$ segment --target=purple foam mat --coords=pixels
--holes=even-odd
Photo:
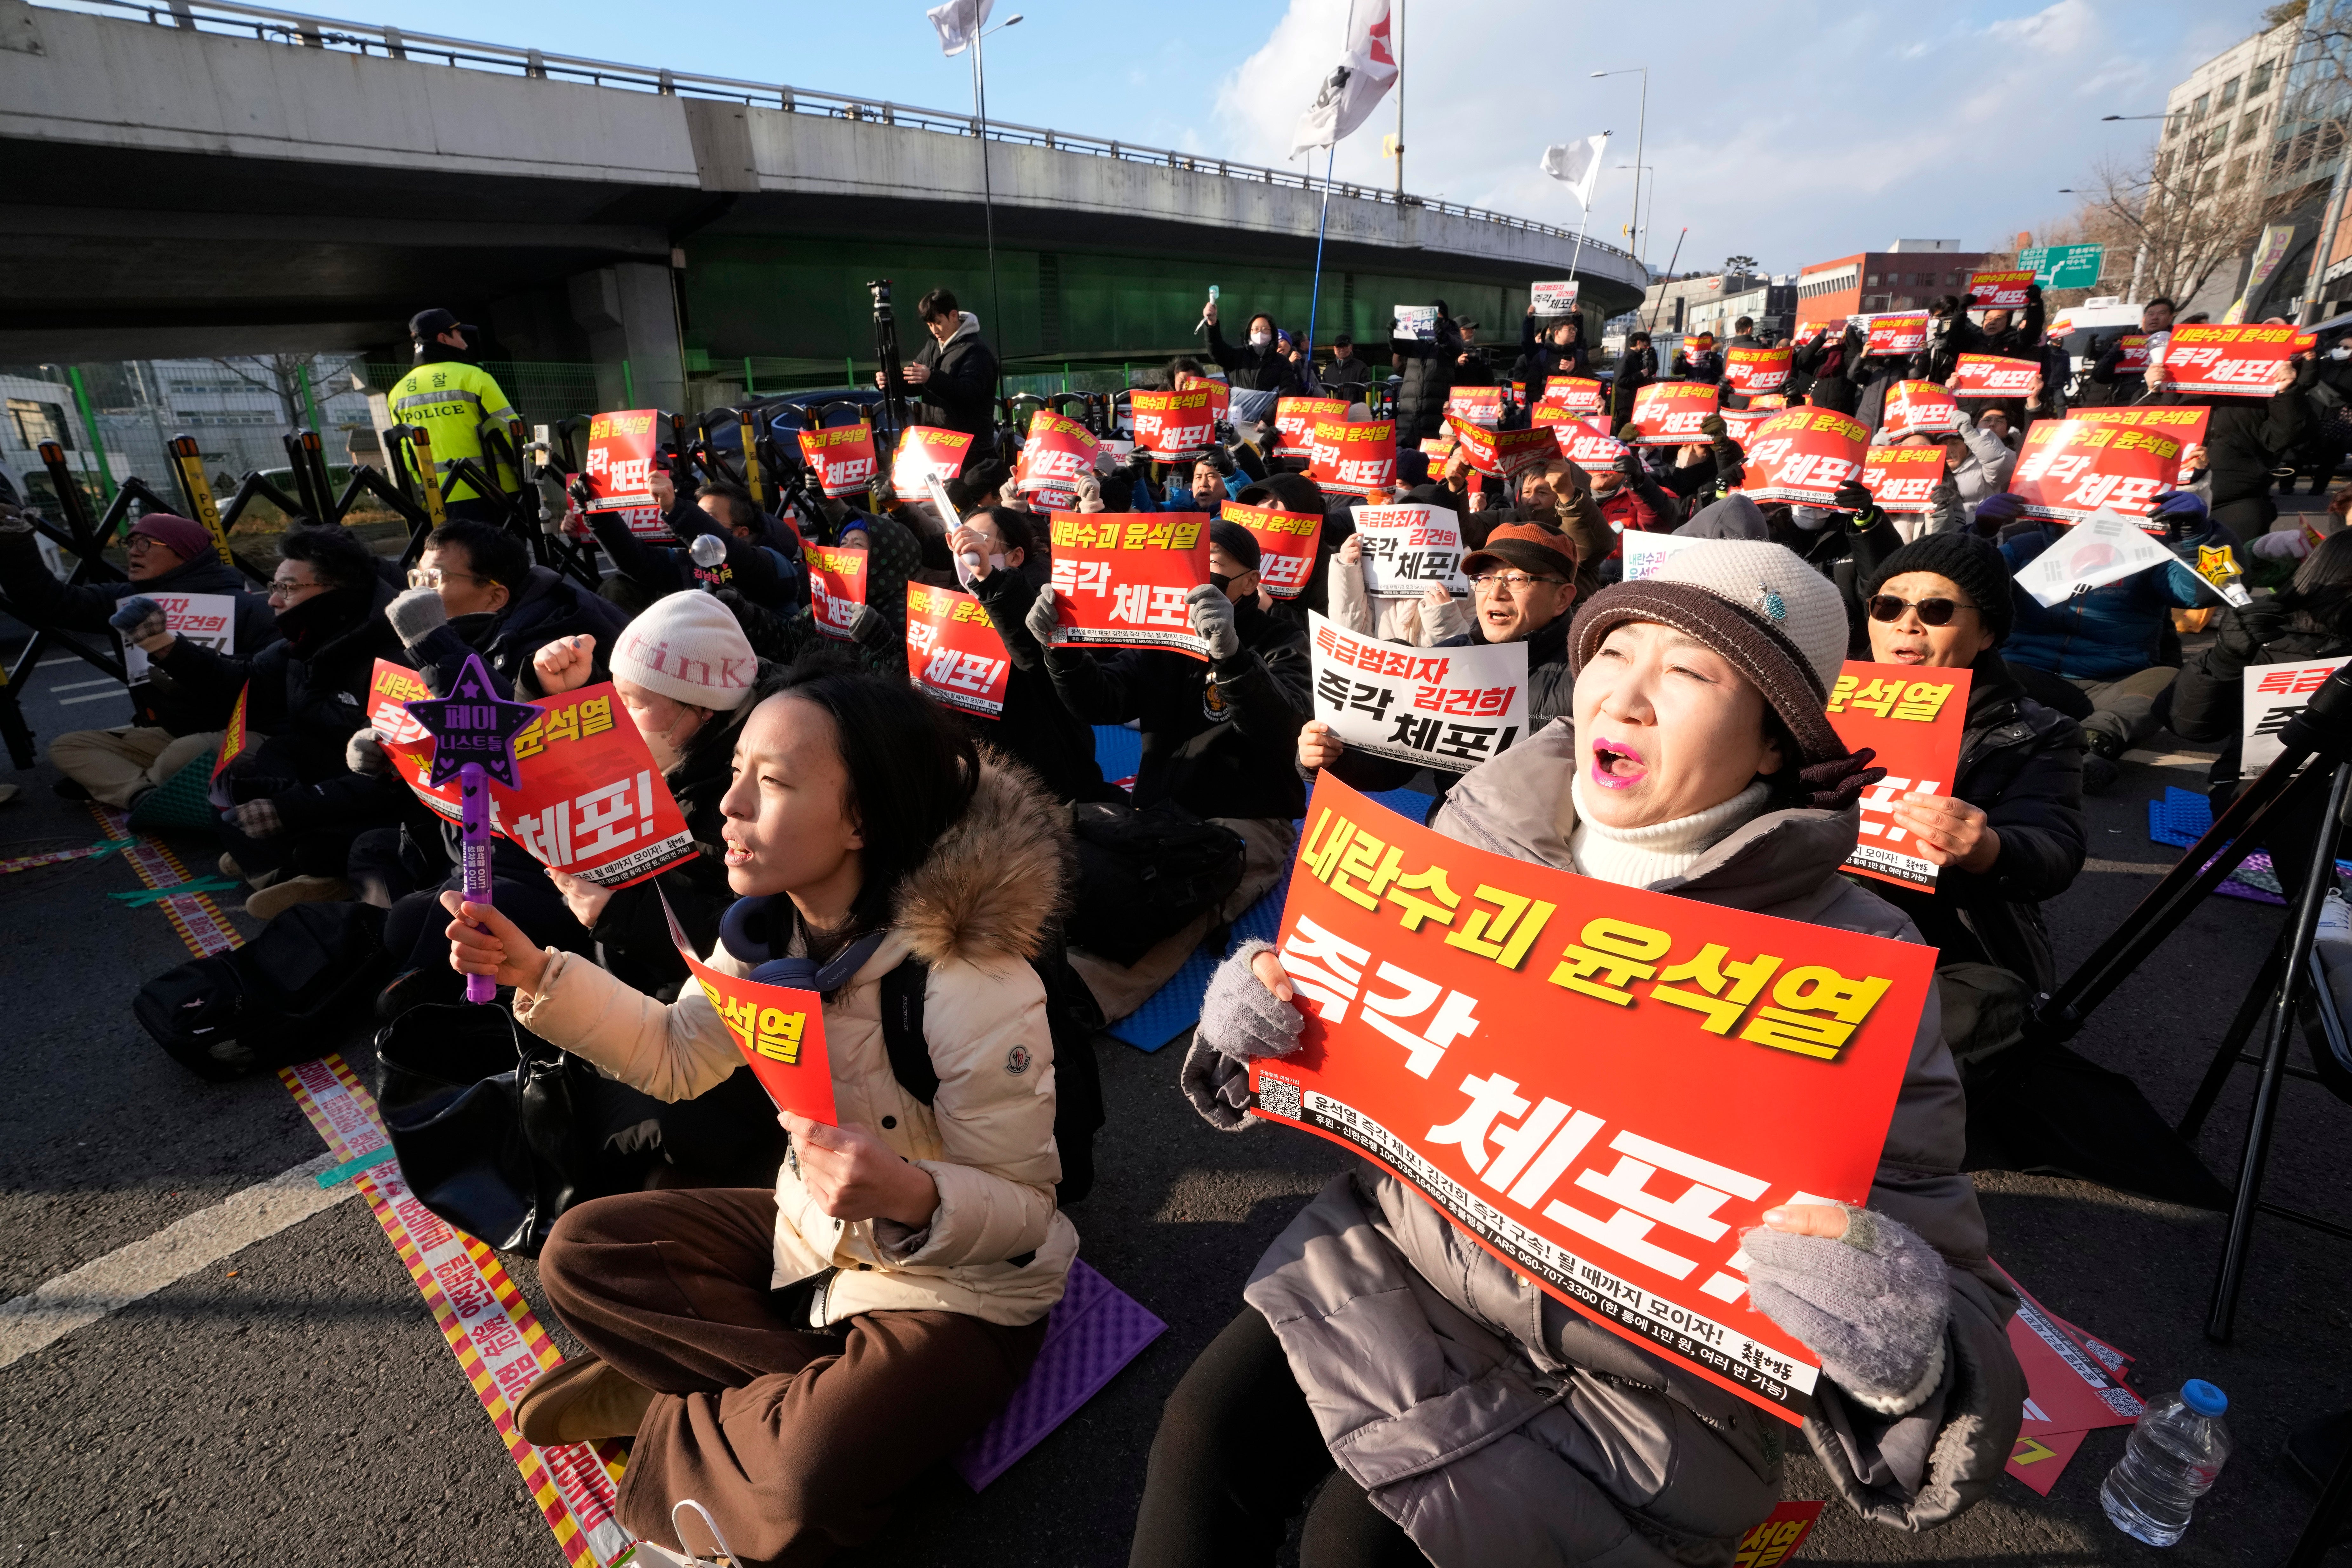
[[[952,1457],[954,1468],[975,1492],[985,1488],[1066,1420],[1166,1329],[1164,1322],[1081,1260],[1072,1261],[1064,1296],[1049,1314],[1045,1337],[1031,1370],[999,1416]]]

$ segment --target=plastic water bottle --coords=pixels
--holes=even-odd
[[[2196,1500],[2212,1487],[2230,1453],[2230,1439],[2222,1415],[2229,1403],[2222,1390],[2202,1380],[2189,1380],[2179,1394],[2146,1406],[2129,1436],[2126,1455],[2105,1478],[2100,1493],[2106,1514],[2118,1530],[2148,1544],[2162,1547],[2176,1543],[2187,1529]]]

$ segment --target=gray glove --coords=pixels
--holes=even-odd
[[[1241,642],[1232,604],[1213,584],[1201,584],[1191,589],[1186,603],[1194,632],[1205,640],[1212,661],[1223,662],[1241,652]]]
[[[346,765],[352,773],[365,776],[379,776],[391,772],[391,760],[373,730],[363,728],[353,733],[346,742]]]
[[[0,536],[11,535],[19,536],[29,535],[35,531],[31,515],[19,508],[6,503],[0,503]]]
[[[168,624],[165,610],[154,601],[142,595],[131,595],[119,602],[118,608],[109,619],[109,624],[118,631],[126,642],[142,646],[148,641],[168,634]]]
[[[283,831],[282,822],[275,804],[268,800],[263,799],[246,803],[234,808],[229,815],[242,833],[256,839],[276,837]]]
[[[1055,590],[1048,586],[1039,588],[1024,618],[1024,625],[1041,647],[1049,650],[1053,647],[1057,628]]]
[[[888,619],[870,605],[860,605],[849,628],[852,642],[869,648],[887,648],[897,640],[896,628]]]
[[[388,620],[404,646],[415,649],[435,630],[447,623],[446,610],[437,590],[419,587],[408,589],[391,601],[385,612]]]
[[[1179,1074],[1181,1089],[1202,1118],[1222,1131],[1239,1131],[1250,1125],[1247,1063],[1251,1058],[1286,1056],[1297,1049],[1303,1018],[1295,1007],[1276,998],[1256,977],[1250,965],[1256,953],[1273,951],[1269,942],[1255,941],[1245,943],[1216,970],[1203,1002],[1202,1016]]]
[[[1858,1402],[1883,1415],[1902,1415],[1922,1404],[1940,1382],[1946,1363],[1944,1336],[1950,1298],[1945,1262],[1935,1249],[1906,1226],[1875,1211],[1844,1205],[1849,1226],[1841,1239],[1798,1236],[1758,1226],[1743,1235],[1752,1300],[1769,1319],[1816,1353],[1832,1380]]]

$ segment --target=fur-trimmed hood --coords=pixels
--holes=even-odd
[[[980,782],[963,815],[941,835],[929,858],[904,879],[897,895],[893,926],[907,939],[915,956],[930,964],[957,961],[983,965],[1012,961],[1025,963],[1040,952],[1064,911],[1076,866],[1066,816],[1029,771],[982,746]]]

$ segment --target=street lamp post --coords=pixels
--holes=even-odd
[[[990,166],[984,89],[984,62],[982,42],[988,35],[1020,24],[1025,17],[1018,12],[994,26],[974,32],[971,53],[974,71],[975,123],[983,177],[983,200],[987,253],[992,289],[992,310],[1000,344],[1005,344],[1008,328],[1003,318],[993,245],[992,185]]]
[[[1650,184],[1651,209],[1654,210],[1654,167],[1644,163],[1616,165],[1617,169],[1633,169],[1636,174],[1636,211],[1640,211],[1641,183],[1644,174],[1649,177]],[[1643,231],[1637,227],[1629,238],[1638,261],[1643,256]]]
[[[1646,112],[1646,93],[1648,68],[1644,67],[1591,72],[1592,79],[1617,75],[1639,73],[1642,80],[1637,132],[1636,164],[1637,175],[1631,237],[1638,247],[1641,229],[1641,196],[1639,170],[1644,152]]]

